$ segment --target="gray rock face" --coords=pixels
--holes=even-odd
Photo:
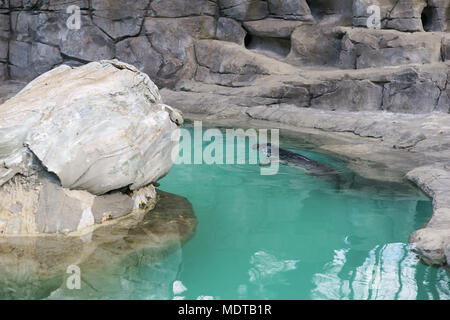
[[[252,21],[244,22],[243,25],[247,31],[251,34],[256,36],[263,37],[284,38],[289,39],[296,28],[302,26],[305,22],[297,21],[281,20],[277,19],[269,18],[262,20],[256,21]]]
[[[149,0],[134,0],[114,1],[92,0],[91,4],[93,12],[93,23],[115,40],[126,37],[132,37],[138,35],[141,30],[146,8],[149,6]]]
[[[163,62],[158,72],[159,77],[157,77],[159,85],[168,86],[173,86],[176,81],[181,78],[191,78],[194,74],[196,66],[194,51],[194,41],[197,39],[211,39],[215,37],[216,23],[213,17],[205,16],[198,16],[196,17],[189,17],[176,19],[166,18],[146,18],[144,27],[146,35],[155,50],[160,53],[161,57],[163,58]]]
[[[268,0],[269,13],[273,16],[289,20],[293,20],[312,21],[313,19],[310,9],[308,5],[305,0]]]
[[[8,79],[9,78],[8,69],[7,65],[4,63],[0,63],[0,81],[3,81]]]
[[[218,0],[220,11],[223,16],[226,17],[232,18],[239,21],[243,21],[256,20],[263,19],[269,15],[268,5],[266,1],[260,0]]]
[[[381,87],[368,80],[358,81],[344,80],[337,82],[325,82],[316,86],[312,86],[310,91],[312,95],[311,107],[319,109],[332,110],[343,109],[352,111],[373,110],[381,110],[382,89]],[[345,101],[346,107],[342,106],[342,101]]]
[[[67,22],[72,15],[66,12],[69,3],[61,1],[5,1],[0,9],[0,79],[30,80],[62,63],[76,66],[92,61],[117,58],[135,65],[150,76],[158,86],[172,88],[176,87],[178,82],[186,80],[203,79],[209,83],[249,83],[254,77],[231,74],[210,73],[196,61],[195,43],[206,39],[233,42],[256,53],[274,58],[277,65],[281,62],[292,65],[291,74],[297,67],[318,68],[366,68],[435,63],[449,56],[448,34],[442,33],[407,33],[403,31],[446,31],[449,17],[449,0],[382,0],[377,2],[381,7],[382,28],[395,30],[367,30],[367,6],[374,4],[367,0],[317,0],[313,1],[299,0],[185,0],[94,1],[80,0],[69,4],[79,6],[81,15],[81,28],[77,30],[68,29]],[[439,110],[446,110],[445,101],[439,96],[441,102]],[[353,25],[363,27],[355,29],[341,27]],[[421,90],[414,90],[416,95],[422,94]],[[212,48],[212,54],[219,53]]]
[[[315,0],[313,1],[307,1],[310,8],[311,12],[317,23],[324,25],[335,25],[348,26],[352,25],[353,13],[351,9],[354,0],[342,0],[338,1],[330,0]]]
[[[7,63],[8,61],[9,43],[10,25],[9,16],[6,11],[3,13],[1,8],[5,8],[7,6],[6,2],[4,3],[0,2],[0,81],[3,81],[9,78]]]
[[[405,34],[398,31],[388,30],[368,30],[363,32],[359,29],[342,28],[341,30],[344,34],[342,41],[340,61],[342,67],[360,69],[364,68],[392,66],[417,63],[422,64],[437,62],[441,61],[441,49],[442,35],[436,34],[417,33]]]
[[[291,48],[289,56],[287,58],[287,62],[300,66],[333,66],[338,64],[341,42],[334,30],[325,28],[315,25],[303,25],[296,28],[291,37]]]
[[[264,75],[275,74],[292,74],[293,72],[290,65],[272,59],[263,55],[259,55],[233,43],[214,40],[203,40],[197,42],[195,47],[196,57],[199,67],[196,73],[196,79],[203,82],[227,85],[233,84],[246,83]],[[222,58],[218,59],[219,55]]]
[[[443,59],[446,60],[450,60],[450,34],[446,33],[443,37],[442,42],[442,51]]]
[[[417,31],[423,31],[422,17],[422,13],[427,4],[427,0],[380,0],[379,3],[381,18],[381,24],[382,28],[391,29],[395,29],[401,31],[408,31],[412,32]],[[367,18],[372,14],[367,12],[368,7],[375,4],[373,1],[367,0],[354,0],[353,7],[354,18],[353,22],[354,26],[365,27],[367,26]]]
[[[179,126],[182,122],[181,115],[175,110],[163,104],[157,88],[148,77],[130,65],[115,60],[91,63],[77,68],[61,66],[40,76],[29,84],[17,95],[0,106],[0,160],[4,164],[0,170],[0,191],[4,193],[3,201],[29,201],[28,206],[23,209],[23,216],[35,217],[36,225],[4,212],[8,218],[4,233],[53,233],[78,231],[106,216],[112,219],[129,213],[143,201],[146,207],[145,187],[167,174],[173,163],[171,156],[173,150],[178,147]],[[134,192],[133,198],[126,195],[128,202],[120,198],[121,194],[101,195],[121,188],[127,188]],[[31,179],[20,183],[8,182],[18,173]],[[1,208],[10,208],[13,204],[3,204]],[[55,176],[49,179],[48,172]],[[109,207],[109,213],[104,210]]]
[[[189,0],[191,1],[177,0],[168,1],[166,0],[153,0],[150,5],[150,9],[153,16],[162,17],[173,18],[191,16],[198,16],[202,15],[215,16],[218,11],[217,1],[203,0]]]
[[[143,72],[149,75],[157,75],[159,71],[165,60],[162,54],[155,50],[149,40],[146,36],[140,36],[123,40],[116,45],[117,51],[117,58],[125,62],[133,65]]]
[[[201,110],[222,109],[219,105],[250,107],[258,105],[271,105],[277,103],[287,103],[302,107],[309,107],[330,110],[381,110],[405,113],[426,113],[434,111],[449,112],[448,98],[449,94],[448,77],[450,69],[449,63],[439,63],[423,65],[349,70],[327,70],[291,69],[289,65],[268,57],[260,60],[255,53],[244,55],[247,51],[239,46],[230,44],[229,48],[224,49],[220,41],[205,42],[197,45],[198,60],[202,67],[197,70],[196,82],[185,81],[175,88],[176,92],[169,93],[171,97],[165,96],[166,101],[189,112],[197,113],[189,107]],[[239,52],[239,58],[231,58],[234,52]],[[218,52],[212,55],[207,52],[215,52],[213,48]],[[222,56],[218,53],[228,53]]]
[[[244,45],[245,35],[246,37],[247,32],[242,28],[241,24],[234,20],[229,18],[221,17],[218,20],[217,24],[216,37],[218,40],[234,42],[240,45]]]

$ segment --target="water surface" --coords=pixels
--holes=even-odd
[[[183,299],[213,298],[219,299],[450,299],[450,275],[448,271],[423,265],[409,247],[407,241],[411,233],[422,226],[432,214],[431,201],[409,184],[400,185],[366,180],[348,171],[344,163],[309,150],[282,145],[281,146],[332,166],[356,183],[342,189],[290,167],[281,166],[278,175],[262,176],[258,165],[175,165],[168,176],[161,181],[161,189],[187,197],[192,203],[199,222],[194,238],[178,251],[181,261],[176,281],[185,287],[170,294],[170,298]]]
[[[411,233],[422,226],[432,214],[431,201],[409,183],[390,183],[367,180],[348,170],[345,163],[315,152],[308,143],[291,139],[281,141],[283,147],[329,165],[342,173],[345,183],[338,187],[294,168],[281,166],[278,175],[263,176],[258,165],[197,165],[177,164],[161,182],[160,189],[173,195],[161,193],[161,200],[142,222],[134,221],[105,227],[81,239],[66,244],[58,239],[1,239],[0,244],[0,299],[275,299],[450,299],[450,275],[448,271],[423,265],[409,248],[407,241]],[[81,289],[73,290],[68,287],[66,268],[74,263],[81,269]]]

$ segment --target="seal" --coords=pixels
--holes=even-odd
[[[267,165],[274,161],[278,161],[280,163],[303,171],[310,175],[332,183],[335,187],[340,188],[343,181],[343,178],[340,173],[333,168],[329,166],[311,159],[309,158],[291,151],[280,148],[277,146],[273,146],[269,143],[265,144],[254,144],[253,149],[257,150],[267,157],[261,161],[261,165]]]

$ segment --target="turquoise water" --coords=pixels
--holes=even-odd
[[[341,162],[298,146],[294,148],[287,142],[281,146],[329,164],[354,181],[349,187],[338,189],[326,182],[293,168],[281,166],[278,175],[262,176],[258,165],[175,165],[167,177],[160,181],[162,190],[187,197],[192,204],[199,222],[195,236],[184,246],[166,259],[171,260],[175,255],[181,261],[174,281],[185,288],[163,298],[186,299],[211,298],[218,299],[450,299],[450,272],[423,265],[409,249],[407,241],[411,233],[422,225],[431,215],[431,202],[409,185],[378,183],[356,176]],[[145,276],[152,277],[154,270],[150,268]]]

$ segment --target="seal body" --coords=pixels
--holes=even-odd
[[[334,184],[338,189],[343,181],[341,174],[333,168],[329,166],[306,157],[297,153],[267,144],[258,145],[258,144],[253,147],[266,156],[269,161],[279,161],[281,164],[305,171],[308,174],[329,182]]]

